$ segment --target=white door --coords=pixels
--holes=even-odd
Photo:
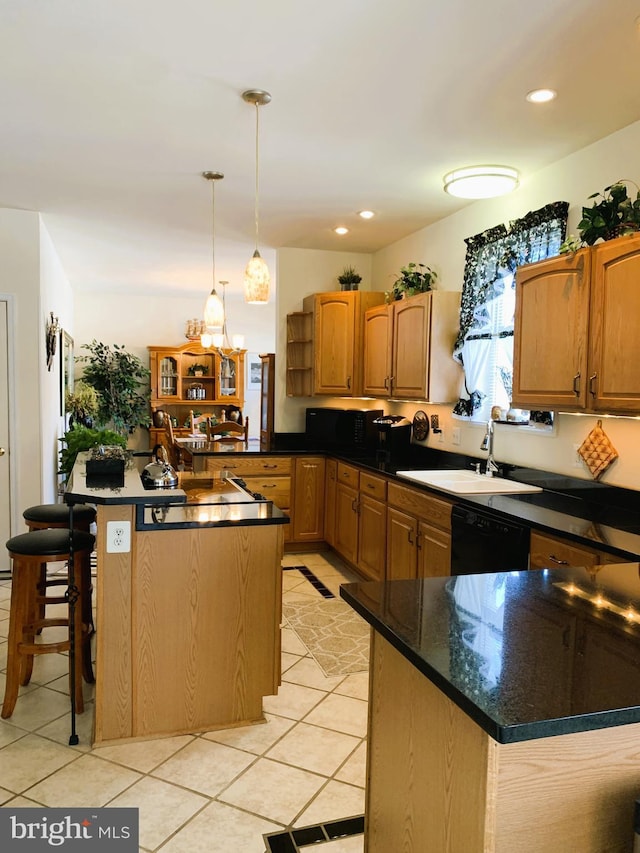
[[[0,301],[0,572],[6,572],[10,569],[8,554],[3,544],[11,537],[11,501],[9,447],[9,396],[8,373],[8,306],[6,301]]]

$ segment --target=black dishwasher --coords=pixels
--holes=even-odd
[[[451,575],[456,575],[528,569],[529,553],[529,528],[481,511],[457,505],[452,511]]]

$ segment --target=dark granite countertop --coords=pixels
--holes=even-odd
[[[640,563],[601,565],[590,570],[582,568],[513,572],[426,579],[352,583],[341,586],[341,596],[397,650],[500,744],[640,722]]]

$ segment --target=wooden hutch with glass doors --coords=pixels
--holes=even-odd
[[[171,417],[176,435],[188,435],[191,409],[196,414],[213,414],[220,420],[224,411],[226,415],[230,407],[242,410],[244,403],[245,350],[235,351],[226,349],[218,350],[203,347],[197,341],[189,341],[180,347],[160,346],[148,346],[150,367],[152,425],[150,429],[151,446],[162,443],[165,431],[158,412]]]

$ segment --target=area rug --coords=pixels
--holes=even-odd
[[[348,674],[368,670],[370,626],[345,603],[339,599],[317,599],[283,606],[283,613],[287,622],[328,677]]]

